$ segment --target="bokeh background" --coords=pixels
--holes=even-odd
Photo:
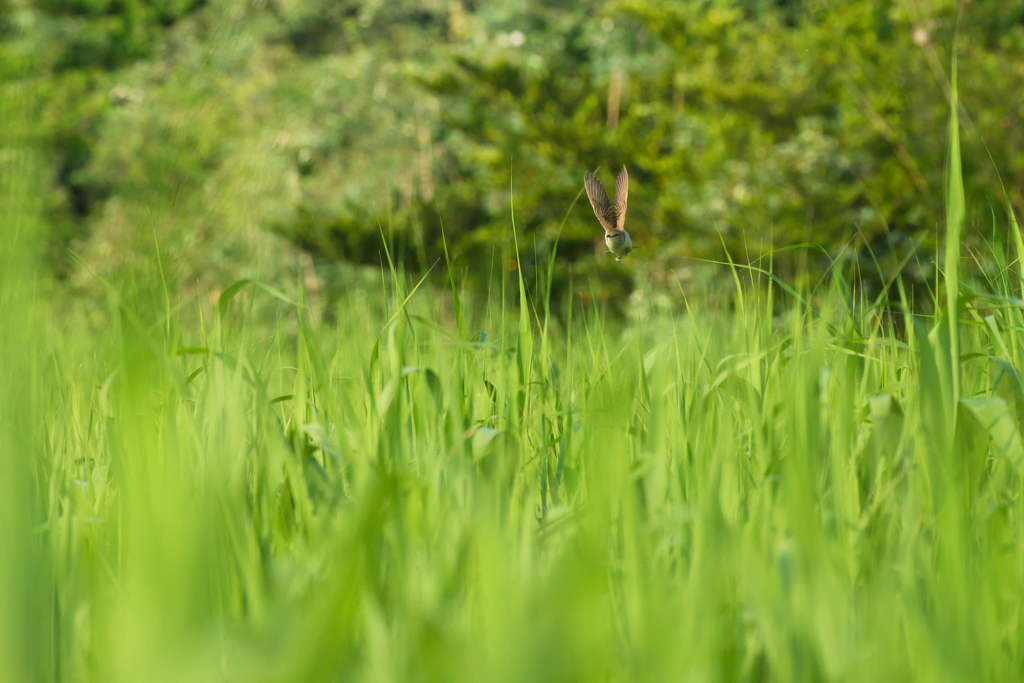
[[[1023,217],[1024,0],[490,2],[286,0],[0,0],[0,682],[315,681],[995,681],[1024,680],[1024,305],[1020,297],[1021,235],[1008,239],[1002,189]],[[585,168],[609,182],[622,163],[631,169],[629,228],[641,249],[621,267],[603,254],[597,222],[581,193]],[[763,272],[721,266],[728,259],[777,272],[776,290]],[[950,116],[954,72],[964,108]],[[842,264],[820,282],[830,254]]]
[[[509,266],[511,186],[525,270],[544,260],[563,222],[554,289],[570,274],[600,274],[600,296],[613,299],[644,283],[678,300],[698,280],[723,276],[696,259],[749,261],[789,245],[812,242],[861,265],[866,280],[884,279],[915,249],[903,275],[910,280],[933,280],[944,202],[949,76],[957,26],[969,246],[992,238],[994,212],[1001,214],[1000,177],[1017,212],[1024,212],[1024,0],[623,0],[619,1],[279,0],[0,0],[0,76],[7,109],[18,108],[30,125],[1,133],[10,145],[35,149],[43,166],[37,194],[45,204],[47,261],[56,277],[82,293],[97,289],[91,271],[110,277],[151,269],[157,244],[168,287],[215,297],[220,288],[244,275],[272,281],[301,263],[329,308],[353,268],[387,265],[380,246],[386,239],[405,268],[421,272],[443,256],[442,223],[456,270],[469,288],[483,286],[495,271]],[[584,197],[569,211],[582,186],[582,171],[597,168],[606,184],[622,163],[631,170],[629,228],[641,250],[625,270],[603,255],[599,228]],[[771,267],[790,280],[813,276],[823,264],[803,250],[775,253]]]

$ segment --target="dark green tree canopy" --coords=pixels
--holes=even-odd
[[[655,274],[677,272],[691,256],[720,256],[723,245],[740,260],[789,244],[814,242],[835,253],[852,243],[852,252],[891,268],[911,244],[933,251],[935,227],[942,222],[948,71],[958,19],[967,193],[997,202],[1000,176],[1018,208],[1024,198],[1024,141],[1020,138],[1024,2],[953,2],[709,0],[521,3],[288,0],[244,4],[194,0],[48,0],[31,5],[10,0],[1,9],[4,72],[36,89],[40,116],[35,143],[45,149],[53,170],[51,210],[55,258],[73,243],[97,260],[129,252],[138,231],[161,234],[184,280],[228,266],[261,232],[282,235],[323,262],[379,263],[381,229],[400,243],[406,263],[425,266],[441,254],[441,220],[457,264],[481,264],[509,240],[509,184],[514,188],[518,224],[532,253],[550,246],[589,169],[609,181],[611,169],[627,164],[631,177],[630,229]],[[569,214],[560,239],[560,268],[612,268],[600,255],[600,229],[584,200]],[[785,270],[805,263],[795,253],[777,255],[774,265]],[[990,215],[968,218],[990,235]]]

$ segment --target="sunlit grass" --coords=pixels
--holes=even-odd
[[[1024,397],[1018,236],[1010,263],[997,239],[991,250],[999,271],[980,281],[961,272],[957,240],[944,261],[946,289],[934,292],[931,317],[913,317],[900,279],[870,301],[854,277],[837,271],[815,292],[794,290],[765,271],[736,266],[733,305],[611,320],[598,307],[551,301],[508,272],[484,303],[471,307],[452,274],[443,293],[386,265],[381,293],[344,299],[334,325],[319,324],[303,294],[240,280],[200,315],[161,288],[109,286],[109,325],[95,332],[74,314],[61,319],[35,287],[27,241],[5,241],[0,343],[0,543],[0,665],[11,681],[254,681],[1015,680],[1024,675],[1022,487]],[[949,185],[950,235],[961,231],[963,196],[954,171]],[[6,196],[17,194],[31,164],[18,162],[21,175],[7,175]],[[29,231],[30,206],[16,224]],[[955,135],[950,167],[960,166]]]

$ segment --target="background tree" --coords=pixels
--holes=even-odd
[[[1014,204],[1023,209],[1024,157],[1020,135],[1024,1],[959,3],[943,0],[754,1],[732,0],[502,3],[324,0],[132,2],[7,0],[2,10],[4,90],[30,89],[38,112],[34,142],[50,163],[51,249],[56,271],[70,273],[65,249],[71,245],[102,271],[121,272],[152,247],[154,232],[176,285],[212,287],[247,269],[270,277],[286,265],[276,234],[312,255],[325,273],[338,262],[379,265],[381,232],[393,241],[404,262],[419,269],[439,257],[442,220],[457,263],[472,280],[483,281],[509,235],[509,183],[514,187],[527,267],[551,245],[587,169],[630,166],[630,227],[653,285],[699,276],[688,257],[721,257],[723,243],[735,259],[753,258],[773,247],[813,242],[856,259],[869,274],[878,260],[885,278],[912,247],[923,255],[909,265],[911,276],[930,278],[935,230],[942,220],[947,74],[958,17],[967,189],[972,207],[998,206],[1000,175]],[[634,274],[601,257],[599,229],[584,201],[568,216],[560,242],[560,275],[601,269],[607,295],[629,290]],[[805,251],[776,253],[773,266],[791,277],[821,268]],[[978,207],[973,235],[991,236],[991,213]]]

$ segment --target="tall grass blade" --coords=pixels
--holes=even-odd
[[[946,203],[945,278],[946,304],[950,346],[950,393],[952,406],[951,413],[955,416],[955,408],[960,397],[960,336],[959,305],[960,283],[960,254],[965,207],[960,145],[958,114],[957,63],[954,53],[951,74],[948,180]]]

